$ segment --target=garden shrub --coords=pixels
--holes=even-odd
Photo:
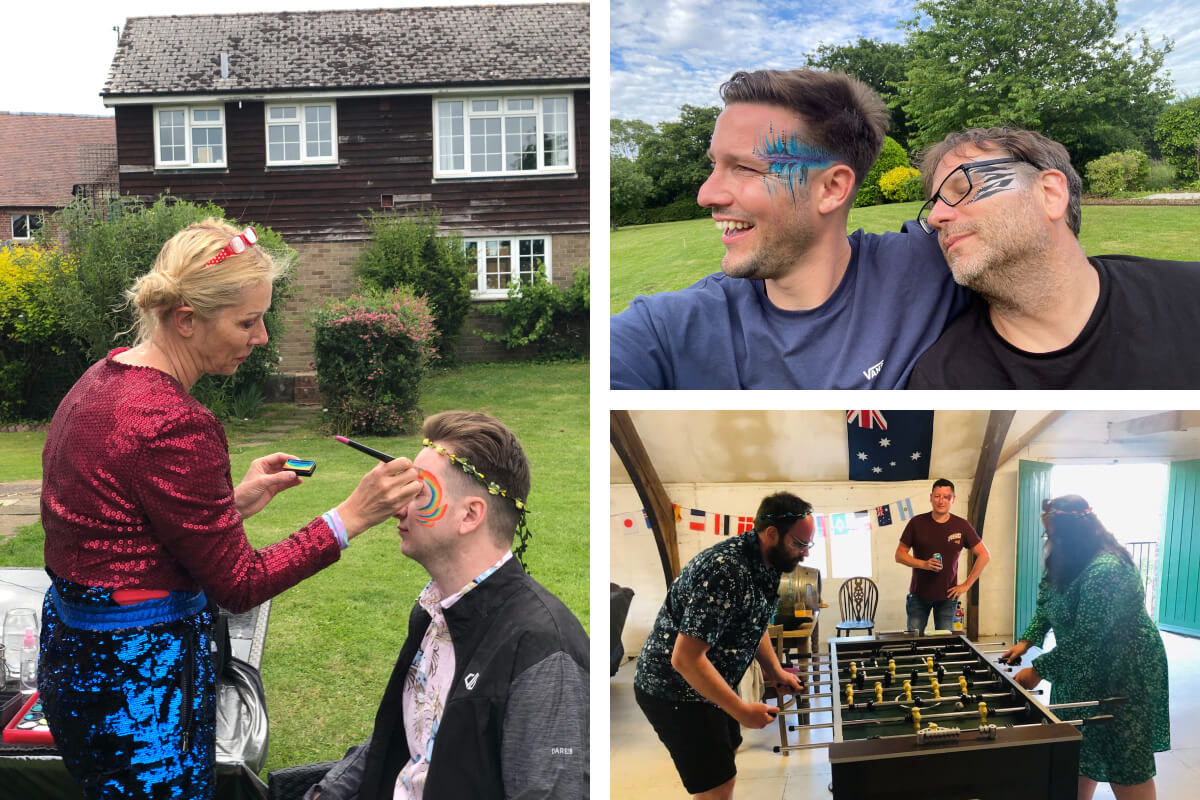
[[[1153,137],[1164,160],[1177,169],[1179,180],[1184,183],[1196,180],[1200,175],[1200,95],[1169,104],[1155,121]]]
[[[914,178],[920,181],[920,175],[919,171],[908,166],[896,166],[879,177],[879,185],[882,196],[889,201],[905,202],[911,199],[909,195],[908,182]]]
[[[926,199],[924,195],[924,184],[919,172],[906,179],[903,185],[904,189],[905,197],[907,201],[922,201]]]
[[[313,313],[314,353],[319,389],[325,398],[330,415],[329,423],[334,432],[382,435],[415,431],[420,422],[417,406],[421,382],[431,361],[437,357],[435,346],[437,335],[434,317],[427,299],[415,295],[405,286],[383,291],[369,289],[343,300],[329,299]]]
[[[486,340],[503,343],[508,350],[529,345],[536,347],[538,356],[549,359],[578,359],[588,356],[589,340],[589,294],[590,276],[587,268],[576,269],[571,285],[564,290],[553,285],[540,270],[535,272],[532,283],[515,283],[509,287],[508,300],[481,308],[482,313],[500,317],[504,323],[504,332],[497,334],[476,329],[475,333]]]
[[[902,146],[896,140],[886,136],[879,156],[860,186],[853,207],[859,207],[879,204],[883,198],[879,185],[880,177],[896,167],[909,167],[910,163],[907,155]]]
[[[1086,164],[1085,171],[1090,193],[1102,196],[1111,196],[1119,192],[1138,191],[1144,189],[1149,172],[1147,155],[1134,149],[1105,155]]]
[[[456,343],[471,306],[471,288],[475,279],[475,264],[466,253],[461,236],[456,232],[443,233],[439,230],[440,214],[423,210],[407,214],[374,212],[362,219],[372,238],[358,255],[357,273],[366,287],[382,291],[404,286],[425,295],[435,319],[436,338],[434,344],[444,363],[452,362]]]
[[[1165,191],[1174,188],[1177,174],[1174,166],[1162,160],[1154,159],[1148,163],[1148,175],[1145,188],[1150,191]]]
[[[86,362],[73,354],[64,319],[68,309],[54,297],[51,288],[55,269],[71,269],[70,261],[52,249],[15,246],[0,248],[0,422],[45,418],[52,413],[62,395],[78,375],[71,369],[63,375],[62,363],[82,367]]]
[[[67,244],[61,254],[73,268],[56,270],[51,291],[64,310],[64,326],[80,354],[81,366],[67,387],[91,364],[115,347],[132,345],[134,338],[132,310],[125,307],[124,292],[136,278],[151,269],[165,241],[188,225],[209,218],[226,219],[225,211],[212,203],[201,205],[162,196],[151,206],[126,198],[98,208],[85,199],[77,199],[53,217],[65,235]],[[278,344],[285,330],[281,310],[292,292],[289,278],[286,274],[275,283],[271,307],[264,317],[269,343],[257,347],[233,376],[205,376],[193,386],[193,394],[221,418],[229,415],[233,398],[246,393],[248,385],[257,387],[278,370],[279,356]],[[226,220],[239,229],[248,225],[255,227],[260,245],[278,258],[293,260],[295,255],[274,230],[254,223]]]

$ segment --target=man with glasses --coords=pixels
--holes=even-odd
[[[923,633],[932,610],[936,630],[951,630],[958,600],[973,586],[990,560],[990,553],[973,527],[963,518],[949,512],[956,496],[952,481],[940,477],[934,483],[930,494],[931,512],[914,516],[905,527],[894,554],[896,562],[912,568],[912,576],[906,600],[907,629]],[[959,557],[964,548],[970,549],[977,559],[966,580],[958,584],[957,573]]]
[[[953,283],[935,243],[913,224],[898,234],[846,233],[848,215],[859,187],[881,150],[888,121],[887,107],[867,86],[843,73],[802,70],[737,72],[720,89],[726,106],[716,123],[709,152],[713,171],[698,192],[698,204],[710,208],[724,248],[720,271],[683,290],[636,297],[627,310],[611,318],[610,383],[612,389],[890,389],[904,387],[915,360],[966,305],[967,294]]]
[[[907,388],[1031,389],[1200,388],[1200,349],[1193,344],[1200,334],[1200,263],[1167,261],[1128,256],[1087,256],[1079,243],[1081,182],[1063,146],[1033,131],[988,128],[953,133],[926,153],[922,168],[929,200],[918,217],[922,226],[938,242],[956,282],[979,293],[966,313],[955,320],[916,364]]]
[[[776,609],[780,576],[795,569],[811,548],[815,530],[811,504],[785,491],[763,498],[755,517],[754,529],[704,550],[687,564],[672,584],[638,659],[635,681],[635,698],[669,752],[688,793],[707,798],[732,798],[736,769],[733,756],[742,739],[739,725],[760,729],[773,722],[776,709],[761,702],[747,703],[735,691],[752,659],[759,661],[765,680],[778,685],[785,694],[801,691],[804,683],[794,674],[783,670],[765,630]]]

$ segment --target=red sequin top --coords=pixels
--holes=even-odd
[[[86,586],[193,591],[201,587],[210,598],[236,614],[251,608],[338,560],[341,552],[334,534],[320,516],[286,539],[257,551],[247,542],[241,516],[235,508],[227,442],[220,422],[173,378],[153,368],[121,364],[113,360],[122,347],[89,368],[62,401],[52,420],[43,454],[42,524],[45,530],[45,558],[48,568],[61,577]]]

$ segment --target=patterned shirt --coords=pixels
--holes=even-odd
[[[634,685],[649,695],[671,701],[708,702],[671,666],[671,656],[679,632],[707,642],[710,648],[705,655],[729,685],[735,688],[749,666],[776,607],[781,572],[764,562],[757,532],[751,531],[738,537],[724,541],[700,553],[687,564],[673,583],[638,659]]]
[[[426,586],[418,599],[419,604],[430,615],[431,620],[408,672],[403,695],[404,724],[411,758],[398,775],[393,796],[394,800],[418,800],[422,797],[438,727],[453,680],[456,666],[455,654],[443,612],[454,604],[514,556],[509,552],[452,596],[443,599],[433,580]]]

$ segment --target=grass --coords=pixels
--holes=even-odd
[[[338,563],[274,599],[261,669],[271,722],[271,743],[266,770],[337,758],[370,733],[376,709],[405,636],[409,610],[428,578],[422,567],[401,557],[394,524],[386,523],[357,537]],[[514,363],[467,365],[428,378],[420,402],[425,414],[456,408],[482,410],[502,418],[520,438],[532,465],[533,487],[529,498],[532,539],[527,559],[533,574],[589,628],[588,471],[588,363]],[[338,443],[318,429],[320,413],[284,405],[270,405],[254,421],[226,424],[234,479],[239,481],[252,459],[280,449],[318,462],[317,472],[301,486],[284,493],[247,523],[248,538],[258,548],[277,541],[344,499],[375,461]],[[40,478],[40,454],[45,434],[0,434],[1,479]],[[0,546],[0,565],[43,566],[41,525],[32,525]],[[420,436],[362,437],[362,441],[394,455],[414,456],[420,447]]]
[[[724,249],[711,218],[622,228],[610,235],[610,313],[620,313],[636,295],[684,289],[706,275],[718,271]],[[1086,206],[1082,207],[1081,244],[1089,255],[1124,254],[1172,260],[1196,260],[1196,242],[1200,235],[1200,209],[1193,206]],[[860,228],[873,233],[899,230],[903,221],[914,219],[921,205],[918,201],[851,209],[846,232]]]

